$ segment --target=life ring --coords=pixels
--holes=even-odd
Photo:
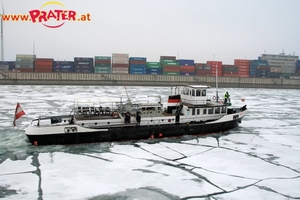
[[[216,96],[213,96],[213,100],[217,99],[216,98]]]
[[[114,112],[113,115],[114,118],[116,118],[120,115],[116,112]]]

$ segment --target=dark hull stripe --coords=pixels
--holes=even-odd
[[[242,119],[237,119],[221,123],[209,124],[200,123],[196,124],[178,124],[162,126],[137,126],[118,128],[110,128],[106,131],[77,133],[68,133],[45,135],[27,135],[29,141],[33,144],[42,145],[65,144],[97,143],[98,142],[124,141],[133,140],[139,140],[152,138],[169,137],[176,137],[186,135],[203,135],[213,133],[225,132],[238,126]]]

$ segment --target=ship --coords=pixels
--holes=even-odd
[[[74,100],[74,105],[68,114],[51,116],[40,116],[32,120],[26,129],[25,133],[30,143],[34,145],[66,145],[71,144],[94,143],[122,141],[153,140],[168,137],[181,137],[187,135],[194,135],[198,136],[216,133],[224,133],[239,126],[247,110],[247,105],[233,107],[229,101],[226,102],[217,96],[208,96],[207,93],[211,86],[204,85],[184,85],[175,87],[174,94],[169,94],[165,107],[160,96],[153,96],[155,100],[143,102],[135,102],[131,101],[127,93],[127,99],[122,97],[118,98],[100,97]]]

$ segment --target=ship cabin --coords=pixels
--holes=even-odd
[[[200,85],[187,85],[189,86],[179,87],[178,90],[180,91],[178,91],[181,96],[181,101],[186,104],[195,105],[205,105],[207,100],[206,90],[209,88],[210,88],[210,86]]]
[[[207,97],[207,91],[210,87],[209,86],[201,85],[187,85],[189,86],[184,86],[179,88],[179,93],[181,97],[182,106],[179,108],[180,114],[180,115],[184,116],[188,119],[190,119],[193,121],[203,121],[219,119],[227,113],[227,107],[225,104],[212,101]]]

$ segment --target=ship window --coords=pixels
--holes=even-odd
[[[200,109],[197,109],[197,115],[200,115]]]
[[[206,90],[202,90],[202,96],[206,96]]]
[[[226,113],[226,107],[222,107],[222,113]]]
[[[213,114],[213,108],[209,108],[208,110],[208,114]]]
[[[201,90],[196,90],[196,96],[201,96]]]
[[[192,111],[192,115],[195,115],[195,108],[193,108]]]
[[[203,109],[203,114],[206,114],[206,108]]]
[[[195,90],[191,90],[192,96],[195,96]]]
[[[217,107],[215,109],[215,114],[220,114],[220,109],[221,108]]]

